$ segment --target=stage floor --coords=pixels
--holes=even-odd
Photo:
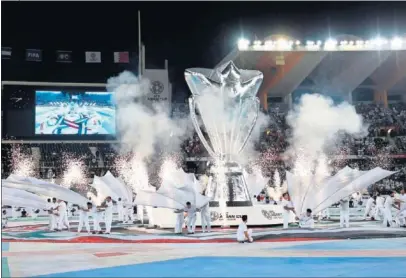
[[[375,239],[353,240],[290,242],[258,242],[250,244],[228,243],[127,244],[97,243],[80,244],[70,243],[36,243],[18,242],[2,243],[2,277],[406,277],[406,239],[401,237],[396,239]]]
[[[383,228],[375,222],[353,222],[350,229],[338,229],[336,223],[319,223],[316,230],[301,230],[293,227],[284,231],[279,227],[254,229],[254,244],[240,244],[235,242],[235,229],[214,229],[212,233],[197,233],[193,235],[174,235],[171,231],[156,229],[147,229],[138,227],[114,228],[112,235],[96,235],[78,234],[74,232],[49,232],[43,229],[47,226],[37,222],[12,222],[9,226],[15,226],[2,230],[2,277],[228,277],[406,277],[406,229]],[[374,237],[385,237],[378,239],[370,239],[371,234]],[[362,237],[369,239],[346,239]]]

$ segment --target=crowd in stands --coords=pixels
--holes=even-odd
[[[351,165],[360,169],[370,169],[377,165],[387,169],[400,171],[377,185],[382,188],[399,186],[406,181],[406,159],[401,157],[388,158],[392,155],[406,154],[406,104],[400,104],[392,105],[388,108],[370,104],[360,104],[356,106],[357,112],[362,115],[365,121],[369,126],[369,133],[367,137],[361,139],[357,139],[347,136],[342,137],[335,155],[352,155]],[[45,143],[41,144],[20,144],[20,151],[31,156],[33,148],[39,148],[40,154],[40,177],[59,176],[65,162],[66,154],[81,159],[90,170],[89,175],[102,174],[107,170],[115,172],[114,166],[118,147],[110,144],[100,144],[84,143],[78,144]],[[288,146],[288,139],[291,131],[285,120],[286,114],[278,109],[274,109],[266,113],[270,117],[269,126],[264,129],[256,145],[257,150],[262,153],[270,151],[277,155],[284,152]],[[181,149],[184,157],[205,157],[209,156],[198,136],[194,134],[182,144]],[[12,144],[2,144],[2,178],[7,177],[11,170]],[[183,117],[188,112],[187,104],[174,107],[174,117]],[[282,178],[286,166],[281,163],[278,167]]]
[[[406,153],[406,104],[394,104],[387,108],[372,104],[357,104],[356,110],[363,118],[368,127],[369,132],[368,137],[357,139],[347,136],[343,136],[337,150],[337,154],[342,155],[362,155],[371,156],[381,154],[397,154]],[[283,153],[288,146],[287,138],[289,138],[291,131],[286,121],[286,114],[278,109],[273,109],[265,113],[270,117],[268,128],[265,127],[256,145],[258,151],[265,152],[271,149],[275,153]],[[184,152],[189,156],[200,156],[204,149],[196,134],[184,145]],[[181,111],[187,111],[186,108],[179,108],[187,105],[185,104],[174,106],[178,117]]]

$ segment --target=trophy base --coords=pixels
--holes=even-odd
[[[253,206],[252,202],[250,201],[226,201],[226,206],[229,207],[242,207]],[[218,201],[210,201],[209,206],[212,207],[220,207],[220,202]]]

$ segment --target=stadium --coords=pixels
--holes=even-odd
[[[1,155],[2,199],[2,267],[6,277],[38,276],[43,277],[174,277],[260,276],[275,277],[336,276],[385,276],[404,277],[406,225],[405,189],[406,183],[406,36],[363,38],[345,33],[323,40],[311,38],[303,40],[279,34],[251,40],[240,38],[232,50],[208,69],[199,67],[182,68],[182,82],[172,77],[167,59],[160,68],[147,65],[139,27],[138,56],[134,65],[130,52],[114,52],[111,68],[101,57],[111,51],[56,51],[58,65],[50,64],[49,49],[26,49],[24,61],[13,62],[11,48],[2,48],[3,70],[8,74],[25,62],[33,78],[2,79],[2,151]],[[63,74],[63,78],[36,79],[34,69],[47,68]],[[71,58],[77,52],[86,58],[80,64]],[[186,84],[188,91],[180,98],[179,83]],[[99,73],[99,79],[83,76],[92,71]],[[393,266],[382,271],[382,263]]]

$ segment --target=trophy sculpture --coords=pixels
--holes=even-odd
[[[228,206],[252,206],[251,195],[248,189],[240,166],[237,162],[239,156],[243,150],[251,134],[257,120],[259,108],[259,100],[256,96],[263,79],[263,73],[253,70],[240,70],[230,61],[215,69],[193,68],[185,70],[185,78],[193,96],[189,100],[189,105],[191,117],[195,129],[202,143],[214,161],[213,174],[206,190],[206,195],[213,198],[212,206],[217,206],[220,199],[225,200]]]

